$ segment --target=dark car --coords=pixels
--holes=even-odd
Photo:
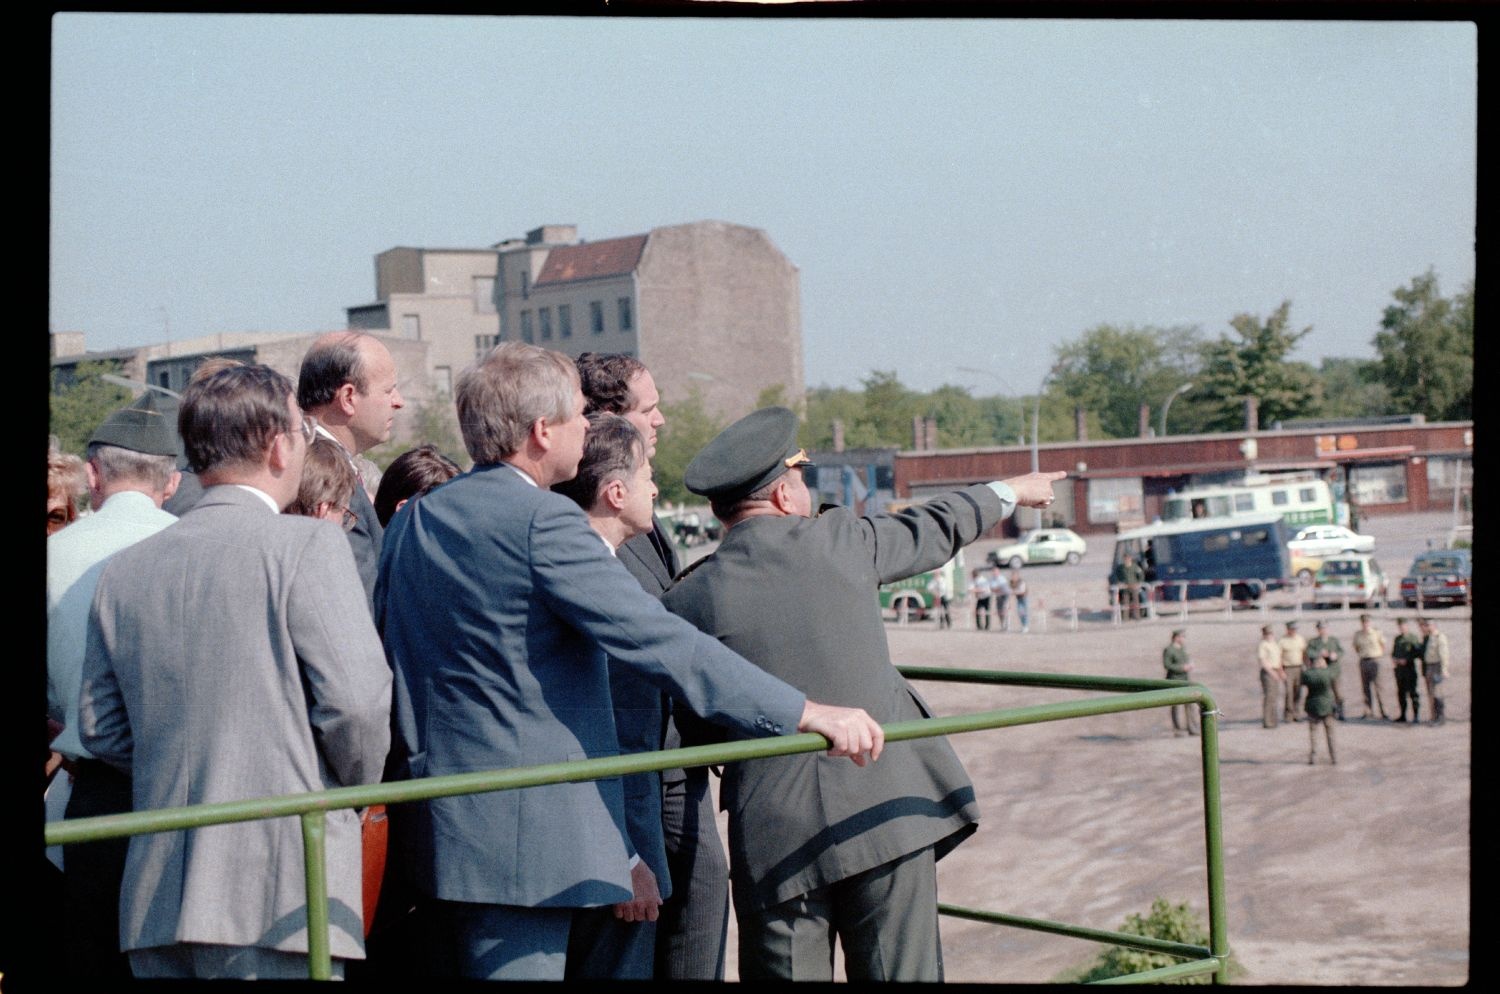
[[[1400,595],[1407,606],[1416,606],[1419,598],[1424,605],[1439,602],[1465,603],[1470,601],[1472,594],[1472,549],[1448,549],[1427,551],[1418,555],[1400,585]]]

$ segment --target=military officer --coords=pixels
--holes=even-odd
[[[1188,657],[1185,647],[1185,629],[1173,630],[1169,644],[1163,651],[1162,660],[1168,680],[1186,681],[1190,679],[1189,674],[1194,668]],[[1175,735],[1181,736],[1185,731],[1188,736],[1198,735],[1199,723],[1196,705],[1175,705],[1170,708],[1170,715]],[[1180,721],[1179,711],[1186,711],[1185,719]]]
[[[1285,718],[1291,721],[1302,721],[1301,712],[1302,684],[1300,678],[1307,648],[1307,640],[1298,634],[1296,621],[1287,621],[1285,625],[1285,633],[1278,643],[1282,656],[1282,667],[1286,677]]]
[[[1335,704],[1334,713],[1339,720],[1344,720],[1344,707],[1339,685],[1341,673],[1340,661],[1342,654],[1342,647],[1337,637],[1329,634],[1327,622],[1319,619],[1315,624],[1316,636],[1307,642],[1305,653],[1306,665],[1310,665],[1314,658],[1320,656],[1326,659],[1331,687]]]
[[[1364,701],[1363,720],[1373,717],[1372,704],[1378,707],[1379,714],[1382,719],[1389,720],[1389,716],[1384,706],[1380,688],[1380,663],[1386,652],[1383,633],[1375,627],[1369,614],[1360,614],[1360,626],[1353,638],[1354,646],[1359,662],[1362,692]]]
[[[1398,633],[1392,648],[1393,668],[1397,692],[1399,715],[1395,720],[1398,724],[1406,722],[1407,703],[1410,699],[1412,711],[1412,723],[1420,722],[1420,696],[1417,679],[1417,662],[1423,658],[1423,638],[1407,631],[1407,620],[1399,617],[1396,621]]]
[[[1126,617],[1133,620],[1138,620],[1141,616],[1141,586],[1145,580],[1144,570],[1135,561],[1133,555],[1126,553],[1118,567],[1116,581],[1119,588],[1119,601],[1122,619]]]
[[[774,407],[756,411],[727,428],[690,462],[683,477],[689,490],[707,497],[727,532],[718,550],[688,570],[662,600],[667,607],[768,671],[825,698],[861,704],[881,723],[928,716],[926,704],[892,666],[875,595],[880,584],[937,568],[1019,506],[1047,507],[1060,473],[1034,474],[945,494],[897,514],[860,517],[843,507],[815,516],[801,467],[808,461],[796,443],[798,419],[789,409]],[[879,763],[846,775],[811,754],[748,760],[725,770],[720,801],[729,814],[731,881],[739,933],[740,978],[832,980],[835,935],[843,945],[848,979],[935,981],[943,977],[936,909],[935,862],[975,830],[978,814],[971,781],[945,738],[927,738],[890,745]]]
[[[1334,676],[1326,654],[1320,653],[1312,657],[1301,673],[1300,680],[1307,687],[1306,710],[1310,739],[1308,765],[1314,765],[1316,756],[1317,736],[1320,724],[1324,728],[1331,765],[1336,763],[1333,716],[1335,703],[1333,694]]]
[[[1442,724],[1445,719],[1445,706],[1444,695],[1441,685],[1449,672],[1449,648],[1446,634],[1438,630],[1434,621],[1429,618],[1420,618],[1419,622],[1424,639],[1422,646],[1422,673],[1431,705],[1433,724]]]

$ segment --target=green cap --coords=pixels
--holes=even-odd
[[[799,424],[796,413],[784,407],[768,407],[753,412],[727,427],[695,456],[684,471],[684,485],[691,491],[717,502],[728,502],[740,499],[777,479],[790,468],[810,462],[796,441]]]
[[[174,456],[178,454],[177,430],[171,419],[160,409],[154,391],[148,391],[129,406],[116,411],[109,415],[88,440],[89,445],[99,444],[110,445],[148,455]]]

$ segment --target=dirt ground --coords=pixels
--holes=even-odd
[[[1222,603],[1194,603],[1185,622],[1176,615],[1118,626],[1107,618],[1100,583],[1028,569],[1034,602],[1031,633],[976,632],[965,614],[957,630],[938,632],[931,622],[888,628],[893,659],[901,664],[1150,677],[1163,675],[1159,657],[1173,627],[1184,627],[1195,679],[1209,688],[1223,713],[1219,723],[1229,939],[1246,984],[1389,985],[1461,985],[1470,971],[1471,638],[1468,607],[1429,611],[1449,636],[1454,658],[1446,690],[1448,722],[1438,727],[1361,720],[1360,682],[1351,644],[1359,610],[1295,611],[1288,601],[1227,614]],[[1146,912],[1155,896],[1189,903],[1208,921],[1199,739],[1174,736],[1167,713],[1152,710],[959,735],[953,740],[975,783],[983,813],[980,831],[939,865],[939,896],[944,902],[1115,930],[1130,912]],[[1335,725],[1338,764],[1332,767],[1320,742],[1318,765],[1309,766],[1306,724],[1263,729],[1255,647],[1261,624],[1295,617],[1308,637],[1317,618],[1326,618],[1347,652],[1341,683],[1349,720]],[[942,926],[947,979],[957,982],[1047,982],[1107,948],[1086,941],[945,918]],[[919,687],[940,715],[1068,700],[1079,693],[930,683]],[[1394,607],[1372,612],[1391,643],[1396,616],[1415,612]],[[1380,686],[1388,710],[1395,715],[1395,685],[1387,659]],[[737,977],[732,923],[729,978]]]

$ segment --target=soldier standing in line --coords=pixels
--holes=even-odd
[[[1274,636],[1273,625],[1264,625],[1261,630],[1262,638],[1257,648],[1257,652],[1260,670],[1259,674],[1263,693],[1263,728],[1275,728],[1278,723],[1278,711],[1285,694],[1286,675],[1283,668],[1281,651]]]
[[[1373,626],[1370,614],[1360,614],[1360,626],[1353,638],[1355,650],[1358,657],[1364,705],[1362,720],[1373,717],[1372,703],[1378,708],[1381,719],[1389,720],[1381,695],[1379,679],[1380,662],[1386,651],[1382,632]]]
[[[1315,765],[1318,727],[1322,726],[1325,731],[1330,763],[1336,765],[1336,756],[1334,746],[1334,702],[1333,687],[1335,678],[1325,653],[1311,657],[1308,665],[1302,671],[1300,681],[1307,687],[1306,714],[1309,726],[1310,743],[1308,765]]]
[[[1446,634],[1437,630],[1434,620],[1422,617],[1419,622],[1424,638],[1422,646],[1422,671],[1432,709],[1432,723],[1442,725],[1445,720],[1445,702],[1441,684],[1448,674],[1449,666],[1449,648]]]
[[[1144,571],[1135,561],[1133,555],[1126,553],[1119,567],[1117,581],[1119,585],[1120,606],[1123,620],[1128,605],[1128,617],[1132,620],[1139,620],[1141,616],[1141,587],[1145,579]]]
[[[1284,635],[1278,642],[1282,657],[1281,661],[1286,680],[1285,716],[1287,720],[1295,722],[1302,720],[1301,710],[1302,686],[1300,678],[1307,648],[1307,641],[1297,633],[1297,621],[1288,621],[1285,625],[1286,630]]]
[[[1398,633],[1392,648],[1393,667],[1399,708],[1399,717],[1394,720],[1398,723],[1406,722],[1407,703],[1410,698],[1412,710],[1412,723],[1420,723],[1420,697],[1417,680],[1417,661],[1423,658],[1423,639],[1407,631],[1407,621],[1400,617],[1396,621]]]
[[[1194,668],[1189,660],[1185,645],[1185,629],[1175,629],[1172,634],[1169,645],[1163,650],[1162,659],[1168,680],[1189,681],[1189,674]],[[1185,733],[1190,736],[1198,734],[1199,726],[1196,705],[1175,705],[1170,708],[1170,715],[1174,730],[1174,735],[1180,736]],[[1180,722],[1179,711],[1187,711],[1184,719]]]
[[[1326,659],[1335,705],[1334,713],[1340,721],[1344,720],[1343,701],[1339,686],[1341,667],[1342,646],[1336,636],[1329,635],[1327,621],[1319,620],[1316,624],[1316,636],[1307,642],[1306,655],[1309,666],[1314,657],[1320,655]]]

